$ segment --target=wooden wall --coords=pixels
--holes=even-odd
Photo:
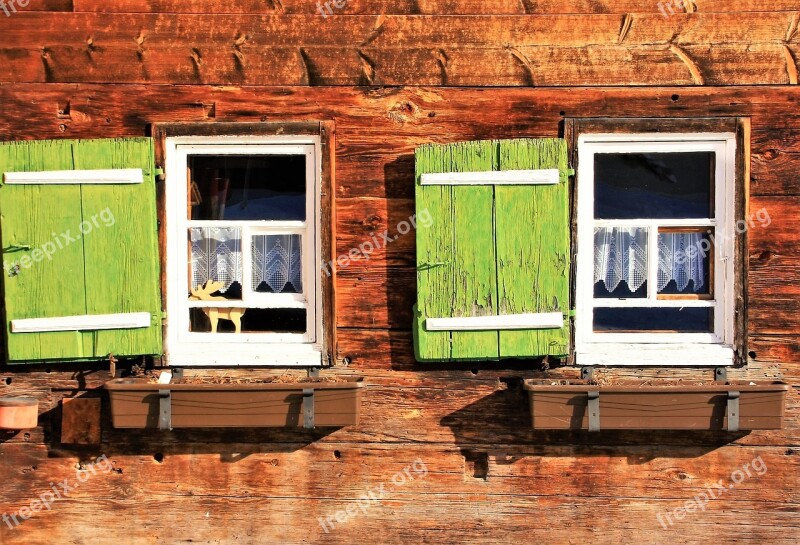
[[[153,432],[113,430],[105,404],[101,446],[80,450],[61,444],[60,398],[99,395],[108,372],[99,366],[63,365],[0,369],[0,394],[32,394],[43,400],[40,428],[15,434],[0,433],[0,514],[15,512],[59,481],[75,479],[75,468],[105,453],[115,470],[89,477],[78,489],[12,530],[0,521],[0,544],[210,543],[619,543],[744,542],[795,543],[800,537],[800,277],[800,89],[797,82],[798,14],[795,2],[757,3],[749,0],[695,1],[685,13],[662,17],[655,1],[396,0],[380,3],[350,0],[341,13],[323,20],[314,4],[287,0],[155,1],[32,0],[28,8],[0,21],[0,141],[145,135],[149,123],[171,121],[267,121],[334,120],[336,127],[337,252],[343,255],[376,232],[394,228],[413,213],[413,149],[423,142],[558,135],[564,117],[749,116],[752,120],[751,210],[767,208],[773,223],[750,231],[749,366],[730,372],[735,378],[788,380],[791,384],[786,430],[731,434],[697,432],[552,433],[531,431],[521,378],[577,375],[576,369],[537,370],[531,364],[422,365],[414,362],[410,331],[411,307],[415,299],[413,234],[340,271],[336,287],[339,348],[334,373],[366,376],[362,425],[335,431],[238,430]],[[665,530],[656,519],[759,456],[768,468]],[[326,534],[319,523],[383,484],[385,496]],[[625,368],[601,372],[616,377],[711,378],[711,370]],[[392,477],[419,459],[428,473],[400,486]]]

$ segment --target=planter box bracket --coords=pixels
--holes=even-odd
[[[587,407],[588,415],[588,431],[593,432],[600,430],[600,391],[588,391],[588,403]]]
[[[159,430],[171,430],[172,428],[171,422],[172,418],[171,391],[167,389],[159,390]]]
[[[314,396],[314,389],[303,389],[303,419],[304,423],[303,425],[305,429],[315,429]]]
[[[739,431],[739,409],[740,391],[729,391],[727,399],[727,431],[732,432]]]

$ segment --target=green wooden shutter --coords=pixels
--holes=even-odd
[[[569,349],[569,286],[570,252],[568,172],[566,141],[559,139],[520,139],[516,140],[471,142],[422,146],[416,153],[417,265],[418,298],[415,313],[414,333],[416,356],[419,361],[493,360],[510,357],[565,356]],[[428,174],[500,171],[539,171],[543,169],[558,169],[558,183],[553,185],[496,185],[492,183],[468,185],[422,185],[422,176]],[[526,315],[561,312],[560,327],[521,329],[499,329],[433,331],[426,327],[427,319]],[[431,219],[423,223],[419,218]]]
[[[84,360],[103,359],[109,356],[156,355],[162,353],[160,280],[155,193],[153,143],[148,137],[110,140],[24,142],[0,144],[0,171],[5,177],[0,189],[0,243],[4,269],[2,274],[6,359],[10,364],[50,360]],[[139,170],[144,183],[85,183],[69,184],[32,181],[22,184],[10,183],[14,172],[45,173],[55,171],[123,171],[119,169]],[[12,332],[15,324],[45,318],[83,324],[79,330],[53,330],[46,327],[44,332]],[[150,321],[126,327],[124,320],[110,328],[104,325],[91,325],[96,317],[124,318],[133,315]]]

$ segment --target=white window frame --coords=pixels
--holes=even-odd
[[[322,361],[323,330],[322,325],[321,244],[321,140],[319,136],[304,135],[300,136],[191,136],[169,137],[165,138],[166,183],[166,240],[167,317],[165,348],[166,364],[174,366],[319,366]],[[306,221],[196,221],[187,219],[188,195],[185,182],[188,171],[188,157],[200,155],[277,155],[306,155]],[[187,296],[189,289],[186,248],[187,235],[191,227],[240,227],[242,232],[243,271],[242,300],[212,302],[190,301]],[[250,283],[252,272],[250,237],[261,234],[298,234],[302,235],[303,273],[303,294],[261,294],[252,291]],[[304,308],[308,311],[306,333],[216,333],[190,331],[189,309],[193,307],[215,307],[230,308]]]
[[[578,137],[576,303],[575,334],[575,348],[576,364],[584,366],[600,365],[631,366],[725,366],[733,364],[735,324],[734,316],[735,194],[736,136],[732,133],[630,133],[626,134],[585,134]],[[641,219],[623,220],[594,220],[594,153],[653,153],[701,151],[715,152],[715,217],[710,219],[666,220]],[[714,307],[713,333],[597,333],[593,331],[593,313],[595,307],[642,307],[642,298],[594,299],[594,226],[620,227],[633,226],[648,228],[648,282],[650,294],[646,301],[653,307]],[[658,225],[713,227],[715,232],[713,294],[712,300],[657,300],[655,291],[658,251],[656,241]]]

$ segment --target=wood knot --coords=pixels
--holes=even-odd
[[[135,40],[137,45],[137,57],[141,62],[144,56],[145,51],[143,45],[145,41],[145,36],[142,30],[139,34]]]
[[[382,226],[384,222],[382,218],[378,215],[371,215],[366,218],[362,221],[362,225],[370,230],[374,230]]]
[[[772,251],[768,250],[764,250],[757,256],[756,260],[762,265],[768,263],[774,259],[775,255]]]
[[[420,116],[421,112],[421,108],[412,102],[410,101],[402,101],[393,105],[388,114],[390,119],[398,123],[404,123],[409,121],[416,117]]]

